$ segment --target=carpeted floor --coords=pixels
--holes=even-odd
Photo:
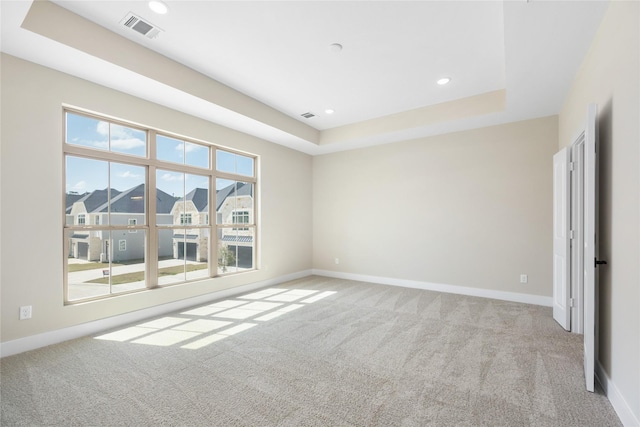
[[[582,336],[564,332],[552,319],[551,308],[486,299],[311,276],[268,289],[146,321],[120,329],[1,359],[1,426],[515,426],[617,426],[621,424],[601,389],[592,394],[585,391],[582,369]]]

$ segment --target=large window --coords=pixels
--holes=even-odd
[[[157,129],[149,129],[66,109],[64,138],[66,199],[64,228],[65,238],[65,302],[83,301],[208,278],[255,269],[255,215],[256,157],[203,143],[167,135]],[[216,224],[209,223],[209,217],[217,219]]]

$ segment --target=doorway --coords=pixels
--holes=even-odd
[[[588,106],[587,119],[585,125],[571,145],[561,150],[553,159],[554,204],[553,237],[553,317],[565,330],[584,334],[584,367],[587,391],[594,391],[595,354],[596,350],[597,265],[606,262],[598,261],[597,212],[597,106],[593,104]]]

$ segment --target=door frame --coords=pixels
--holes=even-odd
[[[582,333],[584,337],[583,349],[585,382],[587,390],[593,392],[595,387],[595,364],[597,359],[598,335],[598,272],[597,268],[598,263],[607,263],[598,261],[598,174],[597,149],[598,145],[597,130],[597,105],[589,104],[587,112],[586,122],[569,147],[562,150],[567,152],[567,165],[570,175],[568,185],[569,196],[560,201],[554,197],[554,218],[561,212],[569,211],[569,253],[567,257],[569,275],[569,279],[556,282],[556,275],[554,271],[554,303],[562,301],[561,295],[569,294],[568,303],[563,307],[559,307],[558,313],[570,310],[569,323],[557,317],[554,305],[554,318],[566,329],[574,333]],[[556,254],[555,229],[554,230],[554,263]],[[557,206],[558,201],[564,206]]]
[[[582,334],[584,330],[584,229],[584,155],[585,143],[582,133],[573,143],[570,150],[571,166],[572,171],[570,180],[571,196],[571,200],[570,227],[572,231],[572,235],[570,253],[570,293],[573,304],[571,304],[571,326],[570,331],[574,333]]]

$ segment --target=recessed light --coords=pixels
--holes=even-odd
[[[333,114],[334,112],[334,110],[332,109],[326,109],[325,112],[327,114]]]
[[[448,84],[451,80],[451,78],[447,77],[443,77],[445,78],[440,78],[437,82],[438,85],[444,85]]]
[[[148,5],[151,10],[159,14],[166,14],[168,11],[168,7],[164,2],[157,0],[153,0],[148,2]]]

